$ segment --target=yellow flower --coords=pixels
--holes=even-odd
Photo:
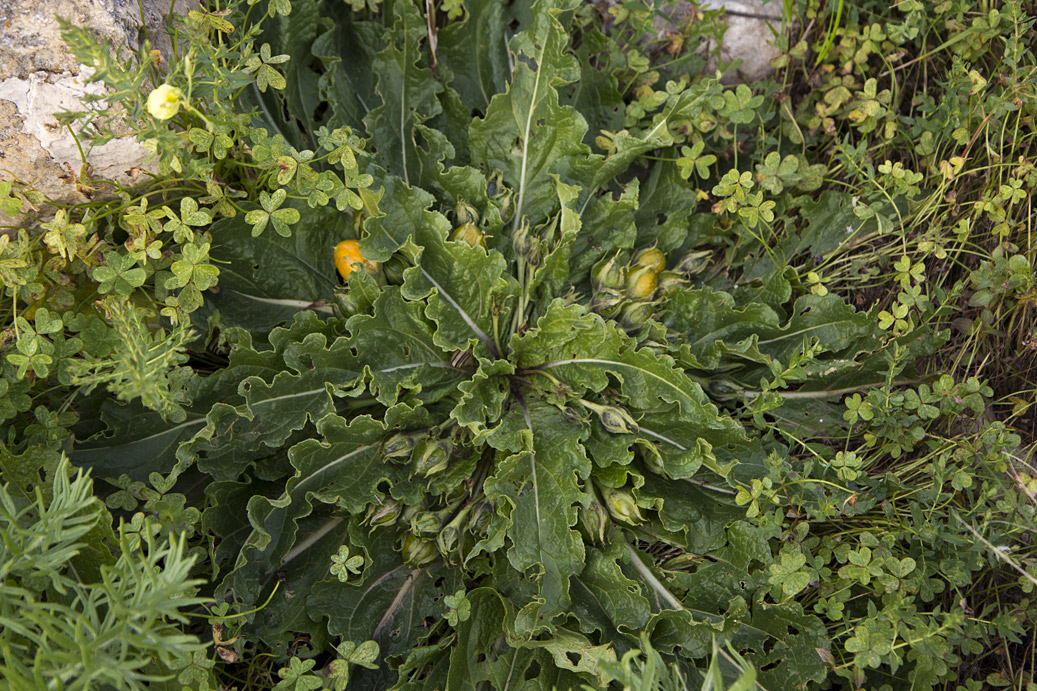
[[[183,93],[180,89],[167,84],[163,84],[152,91],[149,96],[147,106],[150,113],[157,119],[164,120],[171,118],[178,112],[182,99]]]

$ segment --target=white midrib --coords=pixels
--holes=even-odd
[[[532,96],[523,138],[523,149],[520,173],[519,192],[512,232],[516,232],[520,224],[526,188],[526,171],[528,159],[529,137],[532,122],[537,103],[540,77],[542,72],[543,54],[546,49],[546,40],[545,45],[541,50],[541,54],[537,60],[537,69]]]
[[[401,153],[401,158],[403,177],[405,183],[409,188],[409,182],[406,159],[405,128],[406,106],[406,77],[404,76],[403,83],[403,88],[401,88],[400,125],[399,126]],[[407,65],[407,54],[409,43],[406,34],[406,23],[404,23],[404,45],[403,49],[404,65]]]
[[[418,267],[423,275],[433,286],[438,292],[457,312],[466,324],[476,335],[483,343],[492,354],[497,355],[497,350],[495,345],[486,333],[478,326],[458,303],[442,287],[425,269],[419,266]]]
[[[308,301],[292,299],[287,299],[265,298],[252,295],[234,290],[229,290],[231,292],[250,300],[266,304],[303,309],[309,309],[330,314],[334,314],[334,310],[330,307],[325,305],[317,305],[312,301]]]
[[[544,363],[532,369],[548,369],[565,365],[586,363],[591,364],[600,364],[627,367],[636,370],[661,382],[667,386],[679,392],[686,399],[693,400],[689,395],[671,382],[660,376],[641,367],[620,361],[599,359],[595,358],[575,358]]]
[[[262,400],[255,403],[248,403],[249,408],[283,400],[293,399],[327,391],[323,386],[319,388],[296,393],[279,396]]]
[[[542,523],[540,511],[538,485],[536,462],[536,454],[535,449],[530,452],[531,476],[533,485],[534,505],[535,510],[538,541],[541,545],[545,542],[541,534],[542,528]],[[523,411],[526,424],[531,433],[534,431],[531,422],[528,408],[523,402]]]
[[[292,488],[291,492],[295,493],[311,481],[322,475],[342,462],[370,449],[374,448],[377,444],[368,444],[357,448],[350,452],[341,456],[334,460],[329,462],[305,478],[299,481],[299,483]],[[282,495],[282,499],[288,498],[290,492],[286,492]]]
[[[451,363],[439,361],[429,361],[427,362],[409,363],[395,366],[379,370],[379,373],[391,373],[397,371],[424,367],[454,369]]]
[[[279,510],[283,504],[315,478],[319,477],[342,462],[364,451],[374,448],[377,444],[368,444],[357,448],[329,462],[306,477],[302,479],[290,489],[286,489],[278,499],[271,503],[275,506],[274,511]],[[265,552],[269,545],[261,551],[254,543],[260,529],[254,527],[245,541],[235,566],[235,570],[248,559],[245,555],[245,547],[251,547],[258,552]],[[292,555],[293,559],[298,555]]]
[[[643,427],[639,427],[639,431],[650,436],[667,443],[675,447],[681,451],[687,451],[687,447],[665,436]]]

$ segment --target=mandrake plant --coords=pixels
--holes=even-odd
[[[797,554],[771,555],[775,532],[750,523],[739,496],[788,456],[787,447],[746,428],[716,404],[746,407],[796,430],[819,414],[810,396],[782,398],[772,390],[810,376],[815,386],[853,387],[876,378],[878,334],[872,320],[832,293],[808,294],[793,272],[771,270],[722,291],[702,285],[715,260],[703,246],[712,217],[692,174],[707,178],[721,153],[766,105],[746,87],[726,91],[713,80],[673,80],[626,103],[624,90],[645,73],[613,53],[581,3],[465,2],[465,14],[429,35],[429,21],[417,4],[397,1],[378,15],[340,3],[279,0],[260,40],[291,56],[283,92],[247,90],[241,95],[265,128],[250,154],[277,167],[259,201],[208,228],[221,279],[192,317],[199,332],[216,333],[208,360],[184,378],[183,415],[171,422],[134,404],[98,403],[106,431],[78,440],[73,458],[114,481],[205,486],[204,514],[222,614],[236,613],[235,645],[264,645],[293,661],[281,674],[286,685],[338,651],[319,682],[356,688],[573,688],[606,682],[631,650],[649,646],[676,679],[749,680],[767,689],[794,689],[825,679],[832,656],[824,622],[792,598],[811,581]],[[717,176],[715,213],[749,233],[769,232],[774,205],[744,172]],[[332,209],[322,185],[345,167],[356,174],[351,202]],[[908,361],[929,346],[924,338],[904,339],[899,356]],[[335,246],[350,239],[360,254],[335,263]],[[788,187],[811,190],[820,180],[786,174]],[[345,676],[358,643],[367,656]],[[332,154],[351,141],[348,163]]]

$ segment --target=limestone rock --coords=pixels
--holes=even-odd
[[[171,44],[164,30],[170,5],[168,0],[100,0],[0,0],[0,180],[16,180],[36,189],[56,203],[75,204],[91,198],[111,186],[77,187],[76,178],[85,165],[75,138],[66,129],[59,127],[54,114],[63,110],[83,110],[82,96],[104,93],[102,84],[86,84],[92,68],[79,64],[63,44],[56,16],[89,28],[113,46],[137,50],[146,38],[166,56]],[[90,150],[82,141],[91,178],[132,185],[144,164],[146,153],[141,145],[126,136]],[[174,12],[185,13],[198,0],[175,0]],[[12,219],[1,218],[0,226],[12,224]]]
[[[721,58],[726,64],[741,59],[741,65],[725,73],[721,81],[726,84],[754,82],[766,78],[774,71],[770,64],[780,53],[773,39],[782,32],[782,0],[700,0],[700,11],[724,11],[724,19],[728,25],[721,46]],[[645,35],[644,40],[663,40],[668,33],[679,29],[693,19],[694,8],[691,3],[680,1],[672,8],[668,6],[653,21],[654,35]],[[711,73],[717,67],[711,59],[705,69]],[[622,0],[603,0],[605,6],[618,4]],[[714,45],[704,46],[711,52]]]
[[[762,80],[775,71],[770,64],[780,53],[773,39],[782,32],[782,4],[780,0],[771,0],[767,2],[759,0],[704,0],[703,9],[724,9],[728,24],[721,46],[721,57],[726,63],[742,59],[740,66],[724,75],[722,82],[727,83],[747,83]]]

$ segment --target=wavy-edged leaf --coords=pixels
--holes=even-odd
[[[667,302],[667,315],[664,320],[668,327],[682,334],[686,340],[680,344],[680,361],[690,367],[709,370],[718,367],[722,356],[735,355],[762,364],[768,363],[770,359],[757,348],[758,334],[778,329],[780,316],[766,304],[754,303],[744,306],[736,306],[731,295],[706,288],[677,290]]]
[[[491,680],[493,668],[507,662],[509,656],[514,657],[518,652],[508,647],[499,645],[499,640],[505,636],[509,620],[513,620],[514,614],[507,601],[501,594],[491,588],[480,587],[465,595],[471,604],[471,616],[457,627],[457,640],[450,653],[448,679],[448,688],[455,690],[466,689],[476,691],[480,684]]]
[[[728,525],[739,518],[744,517],[744,508],[734,505],[734,493],[705,488],[685,480],[672,480],[646,472],[643,485],[633,491],[640,502],[657,508],[662,525],[665,529],[683,536],[684,542],[680,547],[694,554],[709,554],[723,546],[727,539],[725,531]]]
[[[831,645],[823,622],[816,616],[804,614],[800,604],[793,602],[781,607],[766,606],[762,603],[754,603],[751,609],[751,621],[744,622],[732,639],[732,643],[739,649],[748,651],[743,655],[759,672],[758,683],[765,688],[807,689],[824,680],[828,669],[819,651],[827,650]]]
[[[265,233],[258,238],[252,237],[250,226],[244,222],[242,214],[219,221],[212,226],[213,246],[209,256],[220,265],[220,282],[218,292],[206,291],[206,308],[199,311],[199,319],[219,309],[223,326],[241,326],[255,333],[264,333],[279,323],[291,320],[294,314],[306,310],[315,310],[326,316],[333,314],[329,305],[334,299],[334,291],[338,284],[333,258],[334,245],[351,234],[349,216],[327,208],[310,209],[295,204],[300,211],[300,220],[291,236],[286,238],[277,233]]]
[[[334,636],[353,641],[376,640],[379,644],[381,656],[377,670],[357,670],[356,678],[351,680],[350,688],[384,689],[392,687],[397,676],[385,660],[410,652],[427,637],[426,617],[439,618],[447,608],[441,598],[453,593],[460,587],[458,571],[433,564],[424,568],[415,568],[403,563],[399,553],[381,532],[368,534],[366,529],[353,526],[350,530],[350,543],[364,554],[366,563],[359,577],[343,583],[336,579],[326,578],[315,584],[306,600],[306,609],[316,618],[327,621],[327,630]]]
[[[312,512],[314,502],[341,506],[352,513],[359,513],[369,504],[385,498],[377,487],[383,482],[393,485],[406,483],[408,472],[402,466],[385,462],[381,453],[381,441],[386,433],[384,425],[367,416],[358,417],[349,422],[330,414],[317,423],[318,434],[326,441],[311,439],[296,445],[289,452],[289,458],[296,471],[279,497],[254,496],[248,503],[248,514],[252,530],[238,555],[235,567],[225,580],[222,587],[231,589],[247,603],[255,603],[283,559],[298,542],[297,523]]]
[[[584,546],[582,538],[573,528],[577,519],[576,503],[583,503],[584,496],[579,483],[590,473],[590,464],[581,445],[586,428],[574,425],[556,408],[538,402],[529,404],[528,411],[512,409],[508,415],[523,416],[526,430],[522,433],[525,449],[510,455],[500,454],[494,473],[484,482],[484,491],[499,513],[509,517],[512,524],[508,532],[512,545],[507,554],[512,566],[537,582],[541,599],[523,605],[523,619],[536,621],[535,631],[565,611],[569,603],[569,577],[582,571],[584,562]]]
[[[534,7],[532,25],[512,39],[509,47],[514,65],[508,90],[492,97],[484,118],[474,120],[471,125],[469,146],[473,159],[504,171],[505,180],[516,193],[515,228],[524,214],[534,224],[539,223],[558,205],[552,175],[565,177],[574,157],[586,156],[588,149],[582,142],[587,126],[581,115],[572,108],[559,105],[557,87],[579,80],[579,62],[565,52],[568,46],[568,33],[558,18],[561,13],[577,6],[573,0],[559,3],[538,2]]]
[[[577,207],[580,212],[583,231],[573,240],[570,267],[572,282],[577,285],[588,281],[591,268],[598,260],[621,249],[628,249],[634,246],[637,230],[634,220],[634,213],[638,207],[640,184],[636,177],[624,186],[618,200],[610,194],[589,196]]]
[[[451,242],[434,229],[419,227],[414,230],[414,243],[406,248],[416,265],[406,270],[402,295],[410,300],[427,300],[426,316],[436,323],[434,340],[439,347],[448,350],[464,350],[474,348],[497,359],[501,354],[494,336],[494,324],[507,324],[509,305],[517,292],[517,283],[507,271],[506,261],[498,252],[470,246],[463,242]]]
[[[619,656],[629,648],[634,641],[627,636],[635,635],[644,628],[651,614],[650,603],[644,596],[640,584],[625,575],[619,563],[626,558],[620,544],[616,542],[599,549],[591,547],[587,549],[586,565],[582,572],[571,579],[572,608],[583,632],[589,634],[597,631],[611,644]]]
[[[330,129],[349,127],[357,131],[363,131],[365,116],[380,103],[375,92],[376,74],[372,67],[376,53],[385,43],[385,28],[376,22],[358,21],[349,16],[343,3],[333,9],[334,26],[315,38],[311,49],[313,54],[322,64],[323,72],[319,80],[320,93],[330,105],[326,125]]]
[[[679,479],[692,477],[702,466],[725,478],[736,461],[719,461],[713,451],[714,447],[740,444],[745,436],[742,426],[732,419],[719,415],[717,408],[710,403],[701,401],[696,405],[673,406],[667,409],[648,412],[636,418],[638,429],[633,436],[643,444],[652,446],[659,454],[658,458],[670,478]]]
[[[364,119],[381,162],[389,172],[400,177],[406,185],[417,184],[422,180],[414,171],[419,162],[413,130],[416,124],[440,112],[441,106],[436,96],[442,87],[429,69],[418,65],[425,55],[420,46],[426,35],[426,23],[420,11],[411,2],[400,2],[393,5],[395,15],[392,29],[388,34],[388,45],[376,55],[371,68],[377,76],[376,90],[383,103],[372,109]]]
[[[451,417],[478,436],[486,429],[486,425],[500,419],[504,403],[510,392],[510,375],[514,374],[514,365],[504,360],[491,361],[480,359],[475,373],[467,380],[461,383],[458,388],[462,395],[451,413]]]
[[[466,15],[463,21],[451,23],[440,31],[438,37],[438,53],[441,64],[450,70],[453,76],[450,85],[458,94],[465,107],[472,113],[485,113],[493,96],[505,90],[509,73],[504,13],[504,4],[496,0],[469,0],[465,5]]]
[[[451,364],[450,353],[433,343],[433,324],[424,316],[421,303],[404,301],[398,288],[389,288],[384,290],[375,301],[373,315],[358,315],[350,320],[349,328],[352,333],[347,346],[356,352],[356,360],[365,367],[370,380],[370,392],[384,405],[388,407],[396,403],[403,389],[430,390],[456,385],[462,374]]]
[[[707,411],[712,408],[698,384],[689,380],[682,370],[675,367],[672,358],[645,349],[635,350],[632,341],[611,322],[607,322],[578,305],[566,305],[560,300],[555,300],[533,329],[512,339],[511,346],[521,368],[529,371],[531,376],[538,372],[543,372],[561,381],[575,394],[587,391],[600,392],[614,379],[619,381],[619,390],[633,408],[650,409],[669,403],[677,403],[684,410],[700,409]],[[702,414],[715,416],[715,411]]]

